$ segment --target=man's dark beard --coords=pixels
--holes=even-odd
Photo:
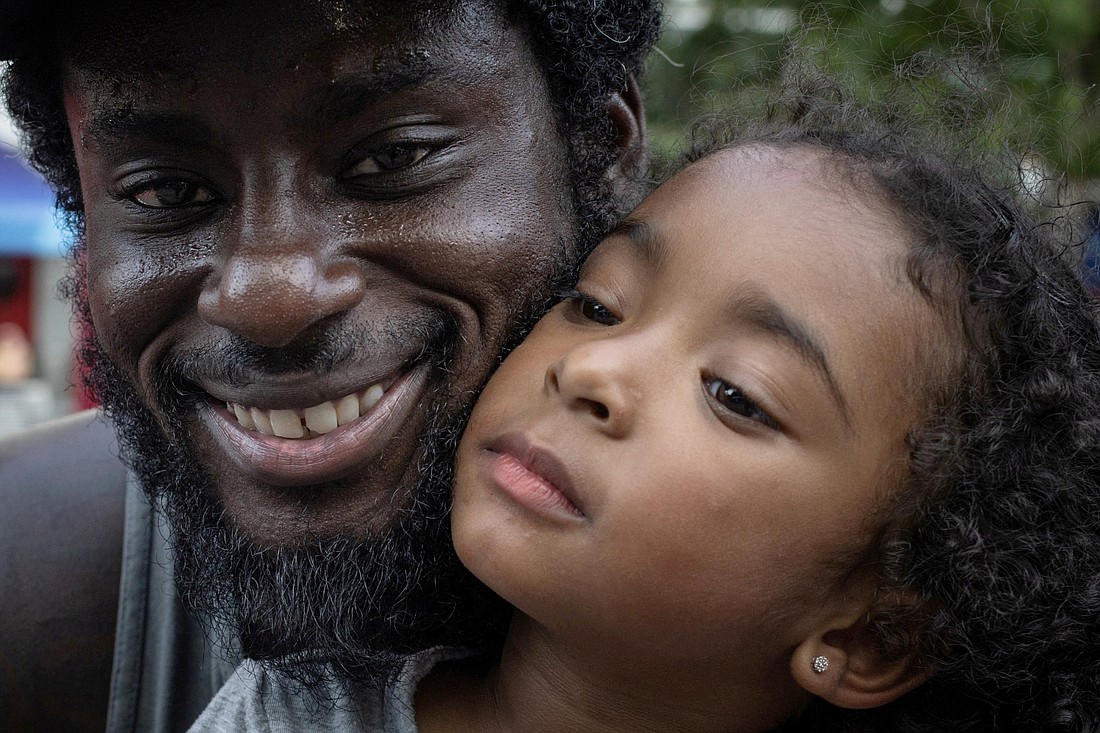
[[[492,648],[499,644],[507,625],[508,607],[467,572],[453,552],[448,521],[454,452],[470,408],[449,419],[431,413],[417,483],[408,504],[382,535],[366,539],[347,537],[323,538],[296,547],[260,548],[230,522],[215,493],[213,482],[186,442],[182,422],[185,406],[193,403],[169,364],[158,383],[158,403],[172,426],[169,440],[128,380],[102,350],[87,324],[88,309],[79,254],[76,275],[69,283],[84,330],[80,359],[86,382],[115,425],[124,459],[140,479],[145,491],[167,515],[172,529],[176,581],[184,602],[206,619],[212,632],[226,644],[238,643],[243,654],[311,687],[336,679],[370,685],[383,684],[396,670],[404,654],[443,644]]]

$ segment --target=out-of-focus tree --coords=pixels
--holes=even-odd
[[[776,0],[751,2],[740,0],[666,0],[667,25],[658,53],[651,57],[646,85],[651,135],[658,150],[674,150],[682,144],[686,127],[700,111],[737,104],[743,85],[776,75],[787,40],[809,18],[815,22],[807,39],[829,49],[823,63],[871,96],[893,82],[892,67],[925,52],[965,52],[975,59],[987,58],[991,50],[998,59],[1002,84],[1011,88],[1017,118],[1028,122],[1028,135],[1051,174],[1063,173],[1077,183],[1100,178],[1100,114],[1096,109],[1100,79],[1100,0]]]

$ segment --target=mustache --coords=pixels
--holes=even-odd
[[[324,374],[347,364],[376,362],[382,360],[384,364],[400,354],[401,360],[390,367],[407,367],[427,361],[434,371],[446,371],[461,340],[458,323],[452,315],[444,311],[434,311],[427,316],[389,324],[383,330],[371,331],[338,325],[311,334],[282,347],[263,346],[228,332],[216,339],[196,346],[178,348],[165,355],[156,370],[156,383],[162,396],[186,397],[199,391],[195,384],[201,377],[231,386],[243,386],[275,376],[306,373]]]

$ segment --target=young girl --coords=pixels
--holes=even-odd
[[[695,150],[691,163],[660,187],[592,253],[575,288],[504,362],[479,399],[459,450],[452,527],[456,550],[472,572],[516,608],[502,652],[474,661],[453,649],[413,656],[391,689],[372,692],[359,710],[318,711],[304,728],[285,723],[271,730],[500,731],[539,733],[620,731],[833,732],[1100,731],[1100,335],[1096,312],[1064,251],[1021,207],[974,169],[938,157],[814,79],[775,105],[762,125]],[[194,730],[229,730],[249,718],[224,690]],[[283,716],[300,700],[262,676],[254,696]]]
[[[420,684],[415,706],[420,731],[435,731],[1098,731],[1100,727],[1100,341],[1095,309],[1062,251],[1020,207],[975,171],[929,154],[869,116],[826,95],[802,96],[781,116],[720,146],[697,151],[693,162],[660,187],[593,252],[574,291],[549,313],[495,374],[477,404],[459,451],[452,524],[455,547],[466,566],[516,608],[502,655],[490,670],[443,662]]]

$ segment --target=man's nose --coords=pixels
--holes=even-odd
[[[561,399],[567,409],[573,411],[608,436],[615,438],[625,438],[631,430],[637,413],[638,401],[642,396],[636,373],[641,365],[634,363],[630,350],[620,343],[621,339],[605,339],[576,346],[550,365],[544,377],[544,385],[549,393]]]
[[[217,272],[206,281],[198,301],[199,316],[210,323],[225,328],[259,345],[279,348],[290,343],[316,323],[352,308],[364,299],[365,283],[360,266],[352,259],[327,260],[321,252],[312,252],[305,248],[271,248],[256,247],[234,253],[225,259]]]

